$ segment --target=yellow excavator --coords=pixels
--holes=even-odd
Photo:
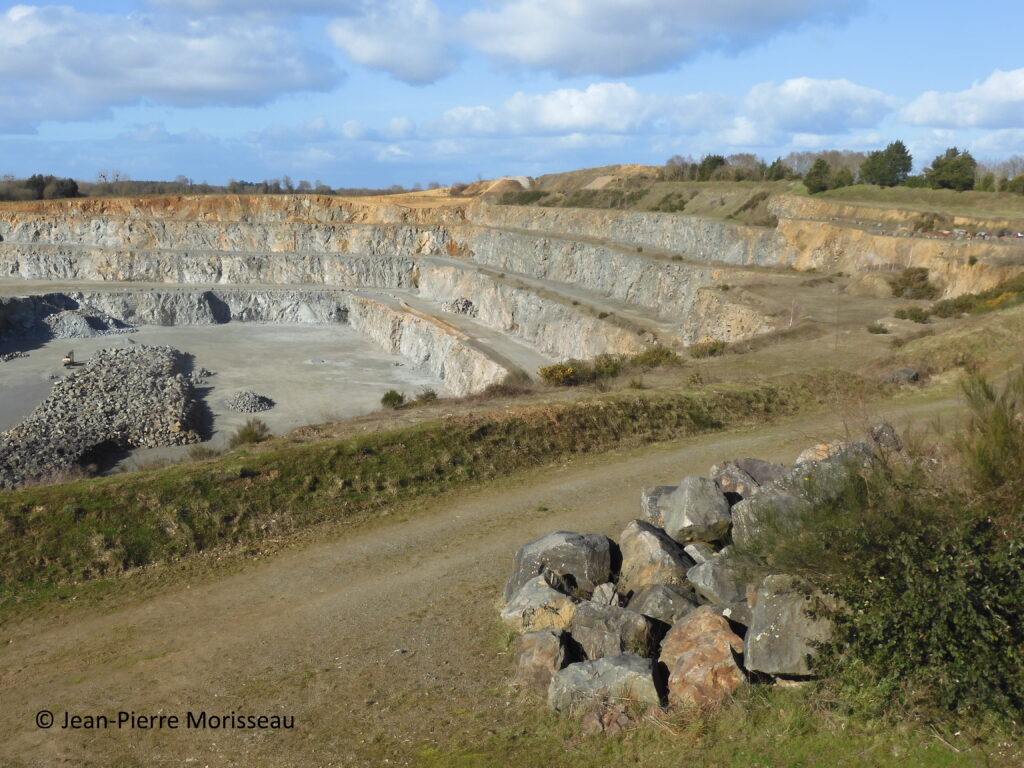
[[[72,350],[64,355],[61,362],[64,368],[69,368],[75,366],[74,351]]]

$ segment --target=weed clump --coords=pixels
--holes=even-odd
[[[726,350],[727,346],[725,341],[716,339],[705,340],[690,347],[688,351],[691,357],[698,359],[712,357],[720,355]]]
[[[898,319],[910,320],[916,323],[925,324],[929,322],[930,317],[930,313],[927,309],[920,307],[910,307],[908,308],[902,308],[895,311],[894,316]]]
[[[398,390],[390,389],[382,396],[381,401],[382,406],[393,409],[399,409],[405,402],[405,398],[404,394],[397,391]]]
[[[886,334],[890,333],[889,329],[886,326],[879,322],[868,324],[867,331],[872,334]]]
[[[233,449],[243,445],[261,443],[270,437],[270,430],[266,423],[259,419],[251,418],[241,427],[236,432],[229,440],[229,447]]]

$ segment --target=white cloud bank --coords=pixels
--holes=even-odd
[[[212,105],[249,105],[265,103],[284,93],[305,90],[328,90],[340,80],[341,74],[327,58],[302,50],[291,35],[272,25],[259,23],[232,26],[192,21],[158,24],[148,17],[85,14],[68,7],[40,7],[16,5],[0,16],[0,132],[29,131],[42,119],[86,119],[104,115],[111,106],[150,102],[189,107]]]
[[[927,91],[904,109],[901,116],[904,122],[914,125],[966,128],[1024,129],[1024,68],[1008,71],[996,70],[985,80],[975,84],[969,89],[957,92]]]
[[[786,80],[780,84],[769,82],[756,85],[749,91],[746,101],[748,116],[767,129],[796,133],[817,134],[837,134],[860,128],[873,127],[886,115],[895,109],[898,102],[883,92],[858,85],[846,79],[826,80],[803,77]]]

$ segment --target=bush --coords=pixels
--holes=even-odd
[[[397,391],[398,390],[391,389],[384,394],[381,399],[382,406],[393,409],[398,409],[404,404],[405,400],[404,394]]]
[[[270,437],[270,430],[266,423],[259,419],[251,418],[241,427],[236,432],[229,440],[229,447],[233,449],[243,445],[261,443]]]
[[[602,379],[613,378],[619,375],[622,369],[622,361],[617,357],[610,354],[601,354],[596,357],[593,362],[593,367],[595,378]]]
[[[910,267],[902,271],[899,275],[891,276],[887,278],[894,296],[908,299],[925,300],[935,299],[939,294],[939,288],[929,282],[929,272],[926,268]]]
[[[714,339],[701,342],[690,347],[688,351],[691,357],[696,358],[707,358],[720,355],[726,350],[728,344],[721,340]]]
[[[902,308],[895,311],[894,316],[899,319],[911,320],[916,323],[924,324],[929,322],[930,312],[924,308],[918,307],[911,307],[907,308]]]
[[[538,373],[542,381],[552,386],[577,386],[592,381],[595,377],[593,368],[583,361],[571,360],[539,368]]]
[[[437,400],[438,396],[435,390],[427,388],[420,391],[415,398],[415,403],[420,404],[426,404],[431,403]]]
[[[868,324],[867,331],[872,334],[886,334],[890,333],[889,329],[885,326],[879,322]]]
[[[629,360],[630,364],[646,369],[652,369],[664,365],[677,365],[681,363],[682,359],[678,354],[669,348],[659,344],[652,346],[637,354],[632,356]]]

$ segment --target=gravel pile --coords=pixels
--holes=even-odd
[[[198,442],[200,437],[193,428],[195,402],[191,381],[179,372],[180,353],[169,347],[139,346],[100,350],[89,359],[85,366],[57,382],[48,398],[21,424],[0,435],[0,488],[13,488],[28,481],[43,480],[74,469],[93,451],[106,449],[167,446]]]
[[[471,300],[463,297],[457,298],[442,302],[441,306],[442,310],[449,312],[466,315],[475,318],[478,314],[477,308]]]
[[[229,409],[242,413],[255,413],[265,411],[274,407],[274,401],[267,397],[258,394],[250,390],[245,390],[237,393],[228,400],[226,404]]]
[[[27,358],[28,354],[22,351],[17,351],[13,352],[0,354],[0,362],[7,362],[14,359],[21,358]]]
[[[128,333],[134,332],[136,328],[124,324],[111,317],[79,310],[66,310],[44,317],[42,322],[49,330],[50,335],[55,339],[89,338],[94,337]]]

